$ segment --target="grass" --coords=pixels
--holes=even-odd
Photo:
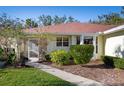
[[[47,73],[38,69],[34,68],[7,68],[5,69],[0,69],[0,86],[66,86],[75,85],[73,84],[72,84],[57,77]]]

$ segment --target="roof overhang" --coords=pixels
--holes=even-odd
[[[118,26],[111,29],[107,30],[103,32],[99,32],[99,34],[109,34],[113,33],[124,30],[124,25],[120,25],[122,26]]]
[[[93,35],[98,36],[100,34],[98,32],[94,33],[90,33],[82,32],[79,33],[75,32],[70,33],[68,32],[60,32],[62,33],[58,32],[37,32],[31,33],[33,32],[29,32],[26,34],[43,34],[56,35]]]

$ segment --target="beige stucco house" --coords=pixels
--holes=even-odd
[[[64,49],[68,51],[71,45],[84,44],[93,44],[94,46],[94,54],[93,58],[96,59],[101,59],[99,58],[103,55],[107,55],[114,56],[124,57],[124,25],[121,26],[107,25],[92,24],[86,23],[78,23],[74,22],[72,23],[60,24],[56,25],[41,27],[28,29],[22,30],[25,31],[23,32],[28,34],[28,38],[22,41],[20,51],[25,53],[23,54],[28,57],[31,60],[40,60],[40,58],[44,53],[45,52],[50,53],[50,52],[55,50]]]
[[[119,57],[124,58],[124,25],[120,25],[122,26],[117,26],[108,30],[104,31],[101,36],[101,33],[100,34],[98,37],[101,37],[102,39],[103,45],[102,50],[103,48],[103,52],[100,52],[102,53],[98,55],[100,55],[105,54],[103,55],[115,56]]]

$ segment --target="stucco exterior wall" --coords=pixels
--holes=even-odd
[[[98,38],[98,51],[97,58],[100,59],[101,57],[101,56],[105,55],[112,56],[116,56],[123,57],[124,53],[124,31],[117,31],[119,32],[112,33],[105,35],[99,35]],[[120,49],[120,53],[116,53],[119,52]]]
[[[124,57],[124,31],[119,31],[117,32],[105,35],[104,38],[104,49],[105,53],[103,54],[107,55],[112,56]]]
[[[76,40],[76,36],[72,35],[74,36],[71,36],[70,41],[71,46],[72,45],[76,45],[77,41]]]
[[[98,48],[97,59],[100,59],[101,57],[104,53],[104,42],[103,37],[104,39],[103,35],[99,35],[97,38],[98,42]]]

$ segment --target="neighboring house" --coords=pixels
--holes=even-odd
[[[94,46],[94,59],[98,59],[103,55],[107,55],[124,57],[124,30],[123,32],[124,26],[105,25],[95,24],[83,23],[79,23],[73,22],[71,23],[61,24],[49,26],[35,28],[22,30],[24,31],[24,32],[29,34],[29,37],[23,41],[23,42],[21,45],[21,51],[24,52],[25,56],[29,57],[27,58],[34,60],[32,59],[38,60],[41,58],[44,53],[44,51],[47,51],[47,53],[51,53],[50,52],[55,50],[64,49],[68,51],[71,45],[75,45],[79,44],[83,45],[84,44],[93,44]],[[44,38],[42,35],[44,34],[46,34]],[[42,36],[41,38],[40,35]],[[116,51],[115,49],[116,47]],[[119,45],[121,46],[118,46]]]

